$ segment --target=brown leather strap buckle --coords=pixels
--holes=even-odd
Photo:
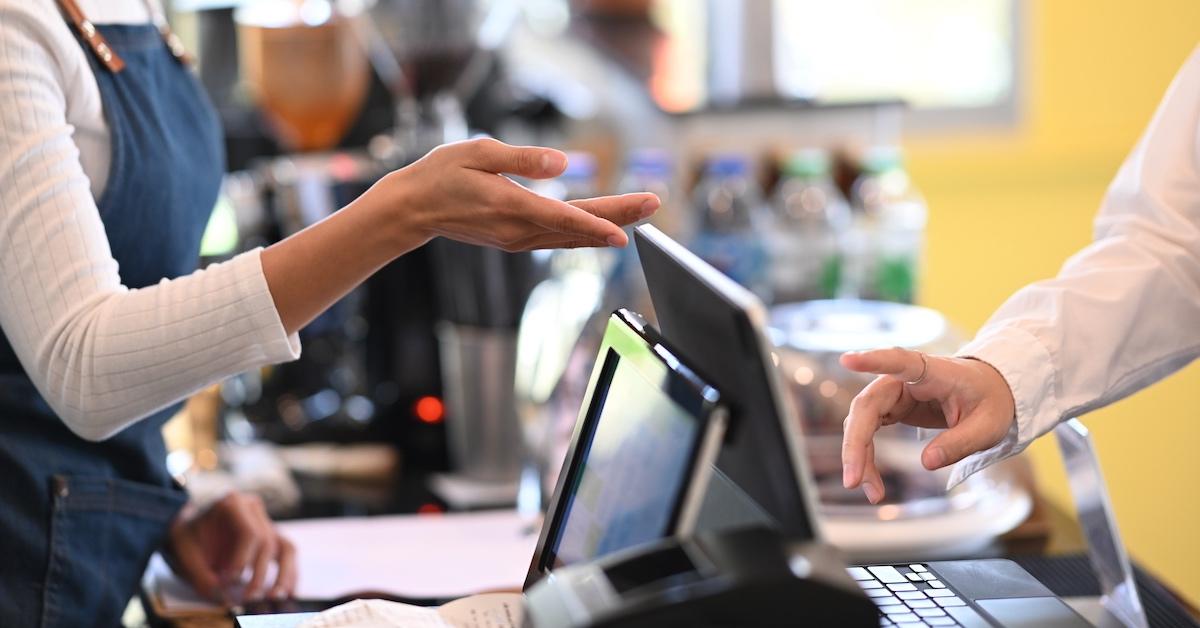
[[[93,24],[87,19],[74,0],[58,0],[59,5],[77,31],[91,49],[101,63],[112,73],[118,73],[124,69],[125,63],[102,35],[97,30]]]
[[[176,35],[165,21],[158,24],[159,31],[171,54],[182,64],[189,67],[193,65],[194,59],[191,54],[187,51],[180,38]]]

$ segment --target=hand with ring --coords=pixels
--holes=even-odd
[[[843,483],[846,488],[862,487],[870,502],[877,503],[884,497],[883,483],[874,459],[874,436],[879,427],[899,423],[920,427],[946,429],[926,446],[921,455],[923,467],[933,470],[952,464],[973,453],[990,448],[1002,440],[1015,420],[1015,404],[1011,390],[1003,376],[989,364],[977,359],[933,356],[901,347],[848,353],[841,356],[841,364],[850,370],[879,375],[852,400],[849,414],[845,421],[842,451]]]

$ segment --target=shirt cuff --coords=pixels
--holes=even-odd
[[[1015,421],[1006,436],[995,446],[968,456],[954,466],[947,484],[947,491],[957,485],[976,472],[1023,451],[1032,441],[1057,425],[1060,415],[1055,388],[1057,377],[1050,351],[1031,333],[1017,327],[1006,326],[993,329],[985,329],[972,341],[957,352],[957,356],[981,360],[996,369],[1007,382],[1012,392],[1015,404]]]
[[[243,287],[241,297],[243,305],[251,314],[257,345],[262,353],[261,363],[276,364],[295,360],[300,357],[302,347],[297,333],[287,334],[284,328],[273,298],[270,292],[261,264],[261,248],[257,248],[236,256],[229,263],[234,266],[237,279],[237,285]]]

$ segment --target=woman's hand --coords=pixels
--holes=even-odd
[[[650,192],[563,202],[540,196],[500,174],[507,173],[535,179],[555,177],[565,171],[566,155],[554,149],[510,146],[491,139],[477,139],[441,146],[406,168],[388,174],[348,206],[304,230],[266,248],[261,255],[262,268],[285,332],[294,333],[386,264],[437,236],[514,251],[589,246],[625,246],[629,240],[620,227],[647,217],[659,208],[660,200]]]
[[[874,461],[873,435],[882,426],[900,423],[929,428],[948,428],[926,445],[921,457],[923,466],[931,470],[952,464],[971,454],[994,446],[1007,434],[1015,418],[1013,394],[1003,376],[987,363],[974,359],[929,356],[916,351],[894,348],[843,354],[841,364],[850,370],[880,375],[855,397],[845,422],[842,452],[844,486],[851,489],[862,485],[867,498],[874,504],[884,497],[883,483]]]
[[[510,174],[532,179],[548,179],[562,174],[568,164],[566,154],[549,148],[511,146],[493,139],[475,139],[441,146],[414,163],[385,177],[378,188],[391,212],[400,212],[405,236],[418,235],[424,241],[436,236],[513,251],[594,246],[624,247],[629,241],[621,227],[652,215],[661,203],[652,193],[639,193],[563,202],[538,195],[503,175]]]
[[[204,597],[227,604],[268,597],[279,600],[294,594],[297,578],[294,546],[276,531],[259,497],[234,492],[228,495],[200,514],[188,507],[178,516],[169,529],[166,555],[174,571],[188,582]],[[232,599],[247,567],[251,569],[251,576],[239,599]],[[277,567],[272,583],[266,580],[272,564]]]

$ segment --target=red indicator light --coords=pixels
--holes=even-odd
[[[421,515],[439,515],[443,513],[443,509],[439,505],[432,503],[426,503],[417,508],[417,513]]]
[[[444,419],[445,411],[443,402],[439,398],[432,396],[427,396],[419,398],[414,406],[414,413],[417,418],[424,423],[433,424],[439,423]]]

